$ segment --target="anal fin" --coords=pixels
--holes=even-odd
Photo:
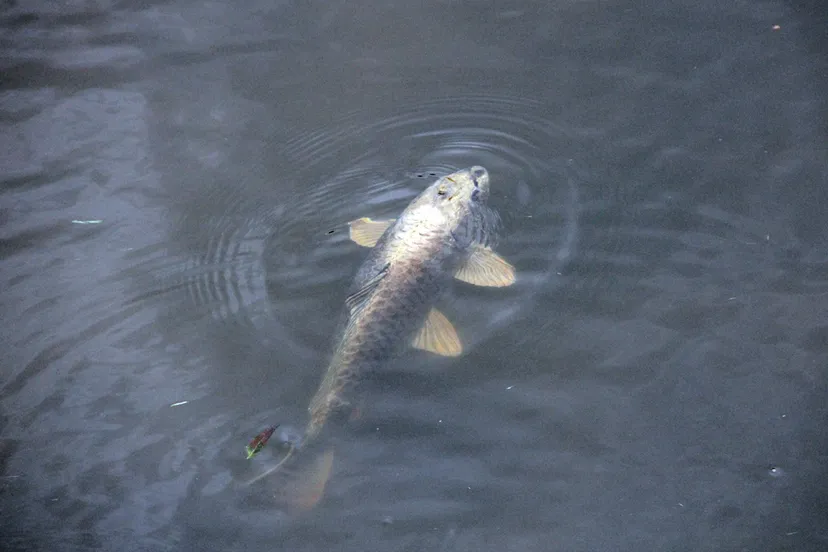
[[[369,280],[358,290],[347,297],[345,303],[352,316],[359,312],[365,304],[368,299],[379,284],[386,275],[391,263],[387,263],[380,271]]]
[[[432,308],[427,317],[423,326],[414,338],[412,345],[416,348],[434,353],[440,355],[453,357],[462,354],[462,344],[454,327],[444,315],[437,310]]]

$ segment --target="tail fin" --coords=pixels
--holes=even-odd
[[[286,482],[283,487],[285,503],[292,510],[303,512],[312,509],[322,498],[326,484],[330,477],[332,471],[334,454],[332,448],[313,459],[310,465],[289,474],[285,474]],[[296,446],[292,445],[284,457],[277,464],[245,483],[251,485],[258,482],[266,477],[279,471],[296,453]]]
[[[325,487],[331,475],[334,455],[333,450],[329,449],[313,460],[312,464],[288,484],[286,488],[286,499],[292,507],[300,511],[306,511],[311,509],[319,502],[323,495]]]

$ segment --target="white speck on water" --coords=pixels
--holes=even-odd
[[[791,536],[795,535],[799,533],[798,531],[794,531],[792,532],[786,532],[786,536]]]
[[[511,390],[514,386],[515,385],[511,385],[506,387],[507,390]]]
[[[182,401],[171,404],[170,407],[174,407],[183,405],[188,403],[189,401],[184,400],[186,401]]]
[[[103,220],[96,219],[90,220],[81,220],[75,219],[71,221],[74,224],[88,225],[89,224],[99,224],[103,222]]]
[[[500,12],[496,17],[499,19],[512,19],[522,17],[525,13],[525,11],[516,9],[517,10],[505,10]]]
[[[442,419],[440,419],[439,418],[438,423],[442,423]]]
[[[678,504],[680,507],[684,507],[686,506],[682,503],[678,503]]]
[[[769,475],[772,477],[777,478],[785,476],[786,474],[782,468],[776,467],[772,467],[769,471]]]

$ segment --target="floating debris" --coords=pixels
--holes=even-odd
[[[80,220],[77,219],[70,221],[74,224],[88,225],[89,224],[99,224],[103,222],[103,220],[96,219],[90,220]]]
[[[170,407],[174,407],[183,405],[188,403],[190,401],[184,400],[186,401],[182,401],[171,404]]]
[[[251,440],[245,448],[248,460],[261,451],[274,432],[278,425],[269,427],[258,434]]]

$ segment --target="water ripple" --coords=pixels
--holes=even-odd
[[[337,317],[343,294],[364,251],[347,241],[346,223],[361,216],[394,217],[432,180],[468,165],[483,164],[493,177],[492,202],[505,220],[501,250],[520,270],[519,284],[498,295],[481,290],[456,291],[449,306],[467,319],[464,340],[473,345],[532,305],[534,294],[560,280],[560,271],[577,252],[583,176],[572,156],[572,133],[549,119],[541,103],[518,98],[469,95],[395,106],[394,112],[370,116],[359,110],[344,114],[324,128],[309,129],[269,148],[262,172],[277,177],[278,186],[268,186],[264,181],[230,182],[220,176],[195,194],[178,223],[190,252],[186,261],[168,261],[164,251],[157,251],[154,283],[146,287],[149,295],[183,289],[191,302],[218,320],[232,319],[276,336],[284,344],[304,351],[329,341],[332,326],[318,321]],[[314,316],[295,317],[297,311],[313,312]],[[331,285],[342,292],[332,297]]]
[[[436,178],[472,164],[486,165],[492,175],[492,205],[501,212],[505,225],[501,246],[504,254],[519,268],[519,282],[515,289],[499,294],[486,294],[487,308],[481,306],[480,290],[455,293],[452,308],[462,312],[482,314],[483,323],[467,327],[465,341],[477,342],[532,304],[535,293],[559,280],[559,273],[576,252],[578,242],[580,199],[584,176],[572,156],[579,151],[571,146],[575,132],[552,121],[542,103],[517,97],[477,95],[464,95],[396,106],[393,112],[370,118],[361,110],[347,112],[324,129],[313,129],[297,135],[275,149],[273,165],[293,179],[306,182],[310,186],[297,211],[318,229],[341,227],[347,221],[362,216],[395,216],[416,193]],[[268,271],[269,290],[275,300],[283,299],[283,289],[297,290],[290,280],[303,275],[301,286],[324,285],[336,281],[345,284],[342,270],[328,270],[342,259],[342,239],[332,238],[316,243],[316,250],[303,249],[311,259],[301,270],[287,269],[283,260],[292,258],[283,250],[277,254],[273,249],[288,247],[284,240],[270,244]]]

